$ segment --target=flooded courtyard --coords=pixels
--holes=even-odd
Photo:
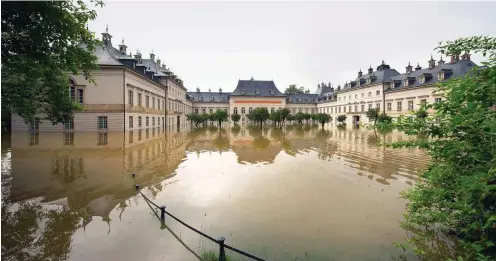
[[[187,223],[216,238],[224,236],[228,244],[268,260],[392,260],[406,254],[403,260],[417,260],[413,256],[395,248],[391,243],[404,241],[406,232],[398,226],[406,205],[399,193],[416,181],[418,171],[425,167],[429,158],[422,150],[388,149],[381,143],[412,139],[399,132],[379,134],[363,129],[340,129],[330,126],[326,130],[309,126],[288,126],[284,129],[228,126],[222,129],[211,127],[190,130],[187,125],[178,130],[152,129],[110,133],[14,133],[2,141],[2,257],[13,260],[199,260],[196,256],[205,250],[217,249],[214,245],[170,218],[166,218],[167,228],[163,228],[150,207],[134,187],[139,183],[143,193],[159,205],[166,205],[167,210]],[[228,251],[235,259],[246,260],[239,256]]]

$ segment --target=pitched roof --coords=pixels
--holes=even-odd
[[[231,93],[227,92],[229,93],[221,92],[223,93],[217,92],[188,92],[187,94],[190,96],[191,100],[195,102],[218,103],[227,103],[231,94]]]
[[[375,71],[369,74],[362,75],[361,77],[357,77],[353,82],[355,83],[359,81],[360,81],[360,85],[358,86],[355,84],[353,85],[349,83],[346,85],[340,90],[341,92],[360,87],[374,84],[388,82],[390,78],[394,76],[399,75],[399,72],[394,69],[386,68],[385,69],[377,71]],[[367,83],[367,79],[369,79],[370,77],[370,83]]]
[[[97,58],[97,62],[95,62],[99,65],[123,65],[120,61],[113,56],[109,50],[110,49],[114,47],[102,45],[100,46],[96,46],[94,53]]]
[[[274,82],[272,81],[265,81],[255,80],[239,80],[236,88],[231,95],[246,96],[251,96],[272,97],[282,97],[286,96],[278,90]]]
[[[291,94],[287,99],[287,103],[292,104],[313,104],[317,103],[317,100],[319,96],[318,94]]]
[[[470,69],[477,66],[475,63],[469,60],[461,60],[457,62],[452,64],[451,63],[439,64],[431,69],[428,68],[419,70],[415,70],[408,74],[407,73],[401,74],[391,77],[389,82],[393,81],[397,81],[397,85],[392,90],[389,85],[385,91],[393,91],[398,89],[407,88],[417,87],[423,85],[433,84],[438,82],[438,73],[443,70],[450,72],[449,77],[458,77],[465,74],[469,72]],[[420,83],[419,76],[424,75],[431,75],[431,77],[426,77],[424,83]],[[408,76],[411,80],[406,87],[404,84],[404,81]],[[445,76],[445,79],[449,78]]]

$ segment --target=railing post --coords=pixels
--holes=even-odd
[[[220,237],[218,240],[219,248],[220,246],[219,251],[219,261],[226,261],[225,249],[224,248],[225,237]]]
[[[139,191],[140,187],[140,185],[138,184],[135,185],[136,191]]]
[[[166,206],[165,205],[161,205],[163,206],[160,206],[161,214],[160,218],[161,222],[165,222],[165,210]]]

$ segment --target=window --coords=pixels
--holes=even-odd
[[[202,113],[205,114],[206,113],[206,109],[202,109]]]
[[[155,97],[152,97],[152,108],[155,109]]]
[[[341,97],[339,97],[338,100],[339,102],[341,99]]]
[[[273,95],[274,94],[274,90],[270,90],[270,94]]]
[[[149,117],[146,117],[145,122],[145,126],[148,127],[149,125]]]
[[[395,88],[395,83],[393,82],[390,83],[390,88],[393,89],[391,88]]]
[[[364,112],[365,110],[365,106],[363,103],[361,106],[361,112]]]
[[[209,109],[209,113],[212,114],[213,113],[213,109]]]
[[[343,106],[343,112],[346,112],[346,108],[347,107]]]
[[[413,100],[409,100],[411,101],[408,101],[408,110],[413,110],[414,108]]]
[[[210,101],[214,101],[214,97],[212,96],[210,96]]]
[[[376,93],[377,96],[381,95],[380,94],[380,90],[377,90]]]
[[[331,108],[331,113],[333,113],[333,108]],[[327,112],[329,112],[329,108],[327,108]]]
[[[345,97],[344,95],[343,100],[346,101],[346,96]]]
[[[428,103],[427,102],[426,99],[422,99],[420,104],[424,106]]]
[[[74,122],[73,118],[68,121],[69,122],[64,123],[64,129],[67,130],[74,130]]]
[[[107,145],[108,143],[108,133],[106,132],[98,132],[98,140],[97,144],[98,146]]]
[[[108,117],[106,116],[98,116],[98,129],[100,130],[104,130],[108,129]]]
[[[155,117],[152,117],[152,126],[155,126]]]
[[[361,93],[361,98],[363,98],[364,97],[364,93]]]
[[[367,78],[366,83],[369,84],[371,83],[371,79],[369,78]]]
[[[138,93],[138,106],[140,106],[141,108],[142,104],[142,94],[140,93]]]
[[[439,72],[438,75],[438,80],[440,81],[444,80],[444,73],[443,72]]]
[[[258,95],[259,93],[259,89],[255,89],[255,94]]]
[[[241,89],[241,94],[245,94],[246,93],[245,89]]]
[[[348,99],[351,100],[351,95],[350,96],[349,94]]]
[[[379,109],[380,109],[380,103],[376,103],[376,108]]]
[[[358,98],[358,94],[355,94],[355,100],[359,99]]]
[[[441,98],[435,98],[435,103],[440,103],[441,102]]]
[[[129,116],[129,128],[133,128],[133,116]]]
[[[249,113],[251,113],[253,109],[252,108],[251,106],[249,109]]]
[[[372,92],[368,92],[368,97],[372,97]]]
[[[348,109],[349,112],[352,112],[352,106],[349,106]],[[355,108],[355,112],[359,111],[357,110],[357,106],[356,104],[354,110]]]
[[[370,103],[368,105],[368,109],[372,109],[372,105],[374,104]]]
[[[338,110],[340,114],[341,112],[341,107],[338,107]]]
[[[271,110],[271,113],[274,113],[274,108],[271,108],[270,112]]]
[[[78,102],[81,104],[85,103],[84,102],[84,90],[82,89],[78,89]]]
[[[128,91],[128,103],[129,105],[133,105],[133,91],[129,90],[131,91]]]
[[[391,111],[392,110],[392,106],[391,102],[388,102],[387,105],[387,111]]]
[[[422,84],[425,83],[425,77],[424,76],[420,76],[419,78],[419,82]]]
[[[402,109],[402,102],[400,101],[398,102],[397,103],[397,111],[401,111]]]
[[[64,145],[74,145],[74,132],[65,132],[64,135]]]
[[[406,78],[404,81],[404,86],[408,86],[409,82],[408,78],[407,80]]]
[[[146,104],[146,108],[149,108],[150,104],[149,96],[147,95],[145,99],[146,103],[144,104]]]
[[[142,117],[140,116],[138,116],[138,127],[142,127]]]
[[[70,96],[71,100],[75,101],[75,85],[74,81],[70,80],[69,81]]]

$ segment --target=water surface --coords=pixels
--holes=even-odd
[[[15,133],[2,142],[2,256],[10,260],[197,260],[195,254],[215,246],[170,218],[166,222],[168,229],[163,229],[148,205],[135,191],[134,184],[139,184],[146,195],[189,224],[215,237],[226,236],[226,243],[270,260],[388,260],[404,253],[392,247],[392,242],[402,242],[406,234],[398,225],[406,204],[398,194],[417,180],[417,172],[427,165],[428,157],[420,150],[391,150],[380,143],[412,139],[400,133],[376,134],[366,130],[339,129],[331,127],[324,131],[315,126],[288,127],[283,130],[271,128],[227,127],[221,130],[211,127],[191,130],[185,125],[179,130],[150,129],[111,133]],[[409,255],[407,260],[417,260]]]

